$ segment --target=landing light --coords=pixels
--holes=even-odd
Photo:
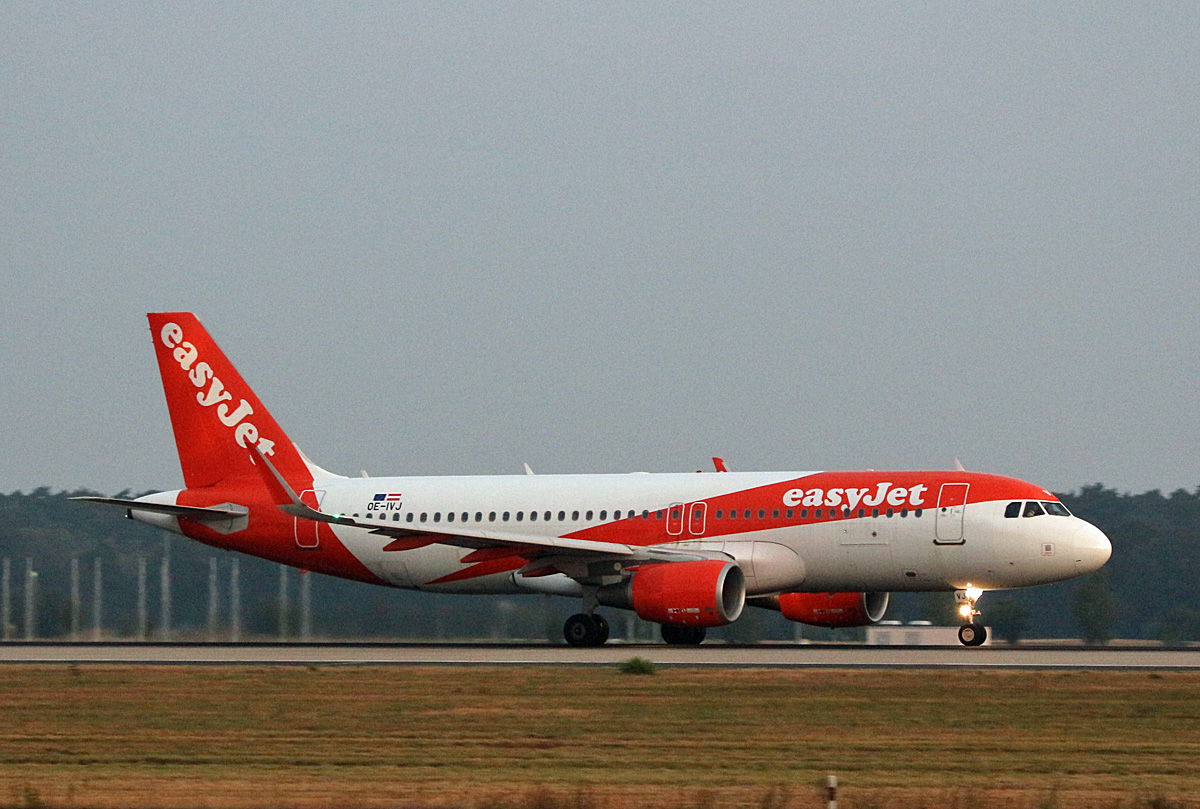
[[[984,591],[980,588],[968,586],[966,593],[967,597],[972,601],[978,600],[980,598]]]
[[[959,607],[958,611],[960,615],[964,618],[969,619],[972,615],[972,607],[968,604],[964,604]]]

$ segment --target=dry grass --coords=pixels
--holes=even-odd
[[[1200,806],[1200,673],[710,669],[665,667],[652,677],[628,677],[612,669],[544,667],[234,667],[0,666],[0,804],[87,807],[467,807],[513,809],[577,806],[586,809],[825,806],[819,788],[827,772],[840,776],[842,807],[1153,807]]]

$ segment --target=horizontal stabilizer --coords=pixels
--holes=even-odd
[[[203,522],[217,520],[224,520],[241,517],[248,514],[248,509],[234,504],[230,504],[214,507],[197,507],[155,503],[137,500],[91,496],[70,497],[70,500],[89,502],[141,511],[179,516]]]

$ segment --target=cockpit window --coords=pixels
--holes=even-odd
[[[1034,517],[1043,515],[1045,512],[1040,503],[1036,501],[1030,501],[1025,504],[1025,507],[1023,513],[1023,517]]]
[[[1015,518],[1020,516],[1022,503],[1019,500],[1008,504],[1005,510],[1004,515],[1005,518]]]
[[[1043,501],[1042,504],[1048,514],[1056,516],[1072,516],[1065,506],[1059,502],[1051,501]]]

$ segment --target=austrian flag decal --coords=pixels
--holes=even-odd
[[[366,511],[396,511],[400,510],[402,505],[401,501],[402,493],[376,493],[366,507]]]

